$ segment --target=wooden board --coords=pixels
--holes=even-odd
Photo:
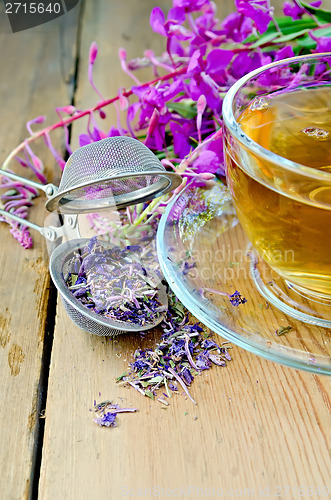
[[[235,347],[232,351],[233,360],[225,369],[214,369],[195,380],[191,392],[199,405],[194,405],[182,395],[172,397],[169,408],[164,410],[159,402],[145,398],[132,389],[126,389],[115,384],[115,378],[127,369],[127,363],[137,347],[152,347],[159,335],[155,334],[144,341],[133,336],[124,336],[115,341],[92,337],[74,328],[61,307],[55,339],[46,414],[46,424],[40,490],[41,498],[87,499],[105,495],[115,499],[125,496],[139,497],[139,490],[157,488],[172,491],[179,489],[192,492],[190,498],[198,498],[197,490],[221,489],[225,492],[248,489],[255,492],[256,498],[261,489],[273,494],[289,485],[288,498],[299,498],[295,493],[300,488],[329,486],[330,462],[329,449],[330,389],[328,379],[284,368],[253,356]],[[112,429],[100,428],[93,423],[94,414],[89,411],[95,399],[99,402],[109,399],[126,407],[131,405],[139,409],[138,413],[118,416],[119,427]]]
[[[127,497],[179,496],[195,499],[208,495],[208,489],[224,496],[249,496],[279,496],[283,498],[298,498],[298,488],[313,488],[312,498],[321,498],[316,492],[318,487],[330,486],[330,434],[328,424],[330,416],[330,379],[288,369],[263,360],[236,347],[232,348],[233,360],[225,369],[215,369],[199,377],[192,386],[192,394],[199,405],[194,405],[182,395],[173,396],[167,409],[134,391],[115,384],[115,378],[125,371],[135,349],[154,346],[161,333],[157,330],[143,339],[133,335],[123,335],[115,340],[98,338],[83,332],[73,325],[60,304],[58,310],[51,361],[39,495],[43,500],[64,499],[118,498]],[[118,46],[125,46],[129,58],[139,55],[152,44],[155,52],[159,51],[160,36],[154,37],[148,26],[149,12],[156,2],[128,0],[122,3],[101,1],[87,3],[83,19],[79,74],[76,104],[81,109],[96,102],[87,80],[87,56],[90,43],[95,39],[99,45],[100,56],[95,66],[95,82],[102,93],[109,97],[116,94],[119,86],[128,86],[130,81],[122,76],[117,57]],[[98,402],[109,399],[120,405],[138,407],[139,413],[120,415],[118,427],[113,429],[101,428],[94,424],[91,410],[94,400]],[[230,12],[232,3],[218,1],[220,18]],[[73,130],[74,142],[84,129],[82,124],[76,124]],[[162,1],[157,4],[166,9],[171,2]]]
[[[23,250],[17,241],[12,238],[6,224],[0,223],[0,230],[0,294],[0,362],[1,396],[0,416],[1,428],[0,467],[1,472],[0,487],[0,498],[7,500],[29,498],[33,488],[33,475],[36,460],[41,396],[41,381],[43,370],[44,345],[50,287],[45,243],[39,234],[33,234],[35,245],[32,250]],[[0,61],[1,71],[0,86],[2,126],[0,140],[0,152],[2,161],[28,134],[24,124],[29,120],[47,112],[50,124],[56,118],[54,106],[68,103],[68,96],[73,92],[72,77],[74,69],[74,52],[76,37],[76,25],[77,11],[67,17],[36,29],[14,34],[10,32],[9,26],[5,26],[5,15],[1,3]],[[31,211],[30,219],[42,225],[45,215],[43,207],[44,200],[42,196]],[[54,163],[49,155],[44,157],[50,176]],[[60,39],[64,42],[67,56],[64,62],[60,49]],[[67,33],[64,41],[59,28],[66,29]]]

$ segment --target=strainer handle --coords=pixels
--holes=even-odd
[[[0,175],[6,176],[12,180],[17,181],[43,191],[47,196],[48,197],[50,197],[58,191],[58,188],[54,185],[50,183],[45,185],[42,184],[18,175],[13,173],[6,170],[0,169]]]
[[[39,226],[36,224],[21,218],[12,213],[8,212],[4,210],[0,209],[0,215],[6,218],[8,218],[17,222],[32,229],[36,230],[49,241],[55,241],[59,236],[57,231],[53,228],[52,227],[46,228]]]
[[[8,218],[37,231],[44,237],[49,241],[54,242],[59,238],[64,236],[68,236],[72,238],[80,238],[80,234],[77,222],[77,215],[61,215],[64,219],[64,225],[59,227],[50,226],[48,227],[41,227],[36,224],[19,217],[12,213],[4,210],[0,209],[0,216]]]

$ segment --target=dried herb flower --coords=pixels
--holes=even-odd
[[[228,297],[231,304],[236,307],[247,302],[246,298],[241,296],[240,292],[236,290],[233,294],[226,293],[219,290],[208,288],[202,288],[204,289],[200,289],[200,293],[201,297],[205,299],[205,293],[215,294],[217,295],[226,296]]]
[[[104,416],[94,419],[94,422],[98,424],[100,426],[104,426],[108,427],[112,426],[112,427],[116,426],[116,424],[115,420],[117,415],[115,413],[107,412],[103,415]]]
[[[135,412],[138,410],[135,408],[120,408],[118,404],[113,404],[110,400],[106,400],[105,402],[99,403],[94,402],[94,411],[97,413],[98,417],[94,419],[94,422],[98,424],[99,426],[114,427],[116,426],[116,418],[118,413],[128,413]]]
[[[233,294],[229,296],[230,301],[232,305],[237,306],[239,306],[240,304],[244,304],[248,301],[247,300],[246,298],[241,296],[240,292],[236,290]]]
[[[139,391],[140,393],[153,399],[158,396],[158,392],[165,389],[166,393],[162,391],[163,396],[170,397],[172,392],[178,392],[180,386],[195,405],[196,403],[188,389],[196,377],[204,370],[210,369],[213,365],[226,366],[231,357],[225,345],[220,346],[214,341],[209,338],[205,338],[201,326],[197,323],[189,324],[190,317],[188,312],[174,295],[169,295],[169,309],[162,325],[163,333],[160,341],[154,349],[137,349],[134,354],[134,361],[130,364],[131,372],[128,376],[122,378],[122,383],[127,384]]]
[[[158,317],[165,309],[158,299],[157,277],[139,261],[139,255],[142,249],[137,246],[127,246],[123,249],[117,246],[110,247],[102,245],[94,236],[88,243],[82,251],[77,251],[69,263],[69,269],[71,270],[65,278],[67,286],[76,299],[88,308],[105,317],[119,321],[128,322],[142,326],[148,321]]]

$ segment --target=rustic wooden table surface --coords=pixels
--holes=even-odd
[[[6,224],[0,224],[0,365],[1,393],[0,500],[35,498],[46,500],[118,499],[124,497],[167,497],[202,498],[233,497],[326,498],[330,483],[330,379],[286,368],[255,356],[235,346],[232,351],[233,361],[224,369],[215,369],[198,378],[192,386],[192,394],[198,402],[197,407],[183,397],[175,397],[165,412],[159,402],[144,398],[137,392],[115,384],[114,379],[125,370],[136,347],[153,346],[161,332],[148,335],[145,340],[127,334],[115,341],[95,337],[80,330],[71,323],[50,281],[45,241],[37,234],[33,250],[23,250],[10,235]],[[154,6],[170,8],[170,0],[86,0],[62,18],[34,29],[12,34],[1,10],[1,74],[0,83],[1,119],[0,152],[2,159],[27,135],[24,123],[38,115],[46,114],[48,123],[56,120],[55,107],[73,102],[81,109],[97,102],[87,80],[87,62],[90,43],[95,39],[99,46],[99,57],[95,66],[95,80],[104,96],[116,95],[118,88],[131,84],[120,68],[117,55],[119,46],[126,47],[129,58],[137,56],[151,46],[157,53],[164,49],[162,37],[153,34],[149,26],[149,13]],[[94,424],[90,410],[95,400],[109,399],[139,408],[139,412],[122,416],[118,427],[111,429],[101,428]],[[40,197],[31,211],[30,219],[42,224],[45,216],[44,200]],[[226,16],[234,8],[231,0],[218,0],[219,18]],[[77,137],[82,125],[74,124],[72,137]],[[45,163],[52,167],[52,160],[49,156]]]

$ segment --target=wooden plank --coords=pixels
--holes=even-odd
[[[330,409],[330,383],[328,379],[288,369],[260,359],[236,347],[232,349],[233,360],[227,367],[202,374],[192,385],[192,394],[199,405],[194,405],[183,396],[173,396],[170,406],[164,410],[159,402],[145,398],[135,391],[115,384],[115,378],[125,371],[135,349],[154,346],[161,333],[157,330],[147,335],[145,339],[132,335],[123,335],[114,340],[91,336],[73,325],[60,304],[57,315],[50,373],[39,495],[43,500],[58,498],[65,499],[117,498],[125,497],[182,496],[192,498],[206,497],[211,489],[223,496],[244,496],[244,489],[252,491],[245,494],[252,497],[273,496],[280,492],[283,498],[298,498],[297,488],[329,485],[330,458],[329,453],[330,432],[327,426]],[[83,27],[79,82],[76,104],[79,109],[94,104],[96,100],[87,82],[87,56],[90,43],[95,39],[99,45],[99,57],[95,66],[95,82],[102,93],[109,97],[116,94],[119,86],[128,86],[130,81],[122,76],[117,58],[117,48],[124,45],[130,58],[141,54],[144,49],[153,46],[156,53],[160,52],[160,37],[151,35],[148,25],[149,11],[156,5],[152,0],[141,2],[127,0],[123,3],[103,1],[86,4]],[[92,405],[95,398],[98,402],[109,399],[123,406],[132,405],[140,409],[138,413],[119,416],[119,427],[112,429],[100,428],[93,423]],[[221,17],[230,12],[232,2],[218,2]],[[77,146],[77,135],[84,130],[83,124],[74,124],[74,142]],[[163,1],[157,3],[166,10],[170,2]]]
[[[42,361],[50,282],[47,265],[48,258],[45,243],[39,235],[33,234],[35,244],[33,249],[25,250],[11,237],[7,224],[0,223],[0,269],[0,377],[2,385],[0,415],[1,431],[0,467],[1,471],[0,496],[3,500],[30,498],[36,456],[39,421]],[[2,129],[0,140],[0,152],[2,161],[28,134],[24,123],[40,114],[48,114],[49,123],[56,118],[54,107],[68,103],[68,96],[73,90],[71,79],[74,69],[73,51],[76,40],[76,24],[77,12],[72,11],[68,16],[41,27],[14,34],[10,33],[9,27],[0,32],[0,63],[2,70],[0,86]],[[46,214],[43,207],[44,200],[42,196],[31,211],[30,219],[42,225]],[[60,49],[60,28],[68,27],[65,39],[65,48],[69,56],[65,61],[65,69]],[[51,177],[54,161],[50,155],[43,155]],[[4,23],[5,16],[2,8],[1,17]],[[23,169],[19,173],[26,175]]]
[[[144,398],[132,389],[126,389],[115,384],[114,379],[127,369],[127,361],[132,360],[132,354],[137,347],[146,348],[154,345],[159,334],[151,335],[145,341],[133,336],[123,336],[116,341],[96,338],[82,332],[73,326],[61,306],[56,330],[46,414],[46,425],[40,491],[41,498],[88,499],[107,494],[111,499],[125,496],[138,497],[140,489],[156,488],[170,490],[195,488],[195,490],[221,489],[225,492],[248,489],[254,491],[257,498],[260,490],[276,493],[278,487],[290,486],[289,498],[297,498],[295,492],[300,488],[329,486],[330,458],[329,454],[330,432],[330,383],[328,379],[284,368],[251,355],[236,347],[232,349],[233,360],[225,369],[214,369],[195,380],[191,392],[199,405],[195,406],[183,396],[174,396],[165,411],[160,403]],[[99,428],[93,422],[92,408],[94,398],[98,401],[109,399],[126,407],[130,405],[139,409],[139,413],[119,416],[119,427],[113,429]],[[199,498],[192,491],[190,498]]]

